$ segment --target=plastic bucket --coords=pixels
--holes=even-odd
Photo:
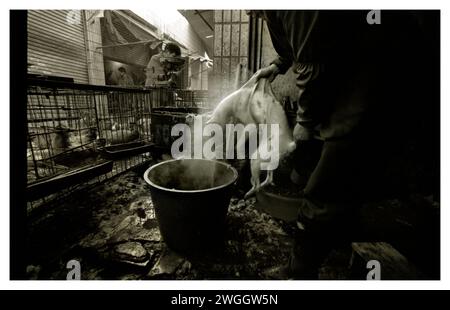
[[[150,191],[160,231],[167,245],[174,250],[183,251],[208,247],[213,247],[219,243],[223,237],[225,222],[232,191],[232,187],[238,176],[236,169],[225,163],[213,160],[199,159],[181,159],[162,162],[150,167],[144,174],[144,179],[150,186]]]

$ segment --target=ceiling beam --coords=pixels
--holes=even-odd
[[[206,13],[207,12],[214,11],[212,10],[195,10],[194,15],[201,13]]]
[[[198,14],[199,16],[203,21],[210,29],[212,31],[214,31],[213,27],[209,24],[207,20],[204,18],[199,10],[195,10],[195,14]]]

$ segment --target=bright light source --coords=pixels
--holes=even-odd
[[[204,38],[207,38],[208,39],[213,37],[213,35],[209,35]]]
[[[135,9],[132,11],[155,26],[164,28],[164,25],[167,25],[177,23],[184,24],[188,24],[188,22],[183,15],[175,9],[165,8],[163,9]]]

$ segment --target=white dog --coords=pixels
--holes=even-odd
[[[284,110],[274,94],[269,81],[264,78],[258,79],[256,73],[251,79],[240,88],[222,100],[214,110],[208,123],[216,123],[222,126],[239,123],[244,125],[275,124],[279,125],[278,139],[279,143],[279,159],[296,149],[296,145],[293,139]],[[267,169],[267,176],[264,182],[260,183],[261,164],[264,160],[255,156],[251,156],[251,181],[252,187],[245,195],[246,198],[254,194],[266,185],[273,183],[273,170]],[[267,140],[259,144],[257,152],[269,149],[275,133],[269,132]],[[240,138],[245,140],[245,136]]]

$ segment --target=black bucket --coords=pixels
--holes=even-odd
[[[237,170],[225,163],[217,161],[202,159],[181,159],[162,162],[151,167],[144,173],[144,179],[150,186],[151,195],[161,233],[167,245],[172,249],[185,252],[186,251],[210,248],[218,245],[223,237],[225,222],[232,191],[232,187],[238,176]]]

